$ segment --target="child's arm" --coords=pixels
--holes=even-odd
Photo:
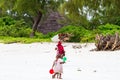
[[[52,66],[52,70],[55,64],[55,61],[54,61]]]
[[[66,62],[60,62],[60,64],[64,64]]]
[[[57,47],[54,49],[57,50]]]

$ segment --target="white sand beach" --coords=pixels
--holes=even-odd
[[[43,42],[45,43],[41,43],[23,44],[18,43],[8,44],[4,44],[0,43],[0,80],[52,80],[50,72],[49,74],[49,71],[55,58],[56,53],[55,48],[57,44],[58,43],[50,42],[52,43]],[[63,43],[64,48],[65,48],[67,60],[65,64],[63,64],[64,73],[63,73],[62,77],[63,79],[61,80],[120,80],[120,75],[119,77],[120,71],[120,50],[116,51],[90,51],[90,50],[95,48],[95,47],[94,43],[81,44],[79,43]],[[83,47],[81,48],[73,48],[74,45],[78,45],[77,46],[81,45]],[[58,79],[53,79],[53,80],[57,80]]]

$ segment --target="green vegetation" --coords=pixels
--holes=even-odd
[[[120,12],[119,14],[120,10],[119,7],[120,0],[68,0],[68,2],[65,2],[61,8],[60,6],[60,9],[61,13],[65,14],[71,21],[71,23],[69,24],[80,25],[85,28],[90,29],[95,29],[102,24],[103,25],[107,24],[108,23],[118,25],[120,25]],[[66,13],[67,10],[67,15]]]
[[[36,36],[35,36],[32,38],[30,38],[30,33],[32,30],[25,22],[24,20],[16,20],[12,18],[7,16],[8,17],[4,17],[0,18],[0,24],[1,22],[0,27],[0,43],[18,43],[16,42],[25,43],[40,42],[47,42],[45,41],[49,42],[50,40],[50,34],[44,35],[41,33],[36,32]]]
[[[37,30],[38,25],[42,18],[44,18],[44,16],[45,14],[50,12],[51,10],[53,11],[57,11],[57,8],[65,1],[63,0],[0,0],[0,14],[3,15],[7,15],[17,18],[21,19],[22,18],[24,19],[31,24],[32,28],[32,31],[30,36],[32,37],[36,34],[35,33]]]
[[[24,20],[15,20],[9,17],[2,17],[4,18],[0,18],[0,24],[1,22],[0,27],[0,36],[4,36],[17,37],[29,37],[31,31],[30,27],[25,24]]]
[[[115,25],[111,24],[105,24],[107,25],[102,25],[97,28],[98,29],[92,30],[87,30],[84,28],[80,26],[71,26],[73,25],[66,26],[62,28],[57,32],[52,32],[45,35],[44,35],[41,33],[36,32],[36,35],[32,38],[27,37],[23,37],[19,36],[19,37],[10,36],[6,35],[7,36],[1,36],[0,38],[0,42],[5,43],[19,43],[17,42],[21,43],[25,43],[40,42],[51,42],[51,38],[55,35],[61,33],[68,33],[74,35],[70,38],[69,42],[94,42],[94,41],[96,34],[101,34],[106,35],[111,34],[115,34],[115,32],[119,32],[120,34],[120,26]],[[13,33],[14,34],[18,34],[19,32],[20,31]]]
[[[0,43],[7,43],[5,44],[14,43],[28,43],[41,42],[50,42],[51,40],[49,38],[45,39],[36,38],[32,38],[20,37],[15,37],[17,38],[12,37],[8,37],[0,36]]]
[[[66,26],[59,30],[58,33],[68,33],[73,35],[69,41],[72,42],[82,42],[80,41],[85,42],[87,41],[87,37],[86,39],[84,38],[92,34],[91,32],[93,32],[85,29],[86,28],[84,28],[80,26],[75,26],[69,25],[71,26]]]
[[[52,37],[57,34],[62,33],[68,33],[74,35],[70,38],[69,42],[94,42],[94,37],[95,39],[96,34],[101,34],[105,35],[110,34],[114,34],[115,32],[119,32],[120,34],[120,26],[111,24],[101,25],[97,27],[97,29],[92,30],[88,30],[81,26],[77,26],[71,25],[65,26],[58,31],[56,32],[52,32],[45,35],[39,32],[36,32],[34,37],[32,38],[28,37],[30,36],[30,33],[32,29],[26,24],[24,20],[16,20],[10,17],[3,17],[1,18],[0,19],[0,37],[1,35],[0,40],[0,42],[7,43],[18,43],[16,42],[25,43],[40,42],[50,42]]]
[[[108,24],[104,25],[98,26],[98,28],[93,30],[88,30],[80,26],[66,26],[62,28],[57,32],[60,33],[69,33],[74,35],[75,36],[71,37],[70,42],[94,42],[94,41],[96,34],[100,34],[107,35],[109,34],[114,35],[117,31],[120,35],[120,26],[111,24]]]
[[[107,24],[105,25],[97,26],[99,27],[95,30],[99,31],[97,32],[103,34],[104,35],[111,34],[115,34],[117,31],[120,35],[120,26],[115,25],[111,24]]]
[[[97,34],[101,34],[105,35],[110,34],[115,34],[115,32],[118,32],[120,35],[120,11],[119,6],[120,0],[95,0],[97,1],[91,0],[46,0],[4,0],[0,0],[0,42],[7,43],[19,42],[24,43],[39,42],[50,41],[50,38],[57,34],[62,33],[68,33],[73,35],[69,41],[70,42],[94,42],[95,35]],[[67,24],[57,32],[52,32],[45,35],[39,32],[37,32],[38,25],[40,25],[41,21],[44,20],[45,20],[47,14],[54,11],[57,12],[58,12],[65,16],[66,20],[61,22]]]

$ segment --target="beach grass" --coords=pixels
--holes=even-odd
[[[27,43],[25,44],[29,43],[40,42],[49,42],[52,41],[48,38],[42,39],[44,38],[33,38],[19,37],[14,38],[16,37],[8,37],[0,36],[0,43],[10,44],[11,43]]]

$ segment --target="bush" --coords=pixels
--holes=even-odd
[[[60,33],[68,33],[74,35],[70,38],[69,42],[81,42],[82,38],[84,38],[87,32],[88,35],[90,31],[89,31],[84,28],[80,26],[76,26],[68,25],[70,26],[66,26],[62,28],[57,32]]]
[[[12,18],[7,16],[5,17],[0,18],[0,24],[1,22],[0,26],[3,26],[8,25],[9,26],[15,24],[15,20]]]
[[[21,20],[17,21],[9,17],[2,17],[4,18],[0,18],[1,25],[0,26],[0,36],[5,36],[18,37],[29,37],[31,31],[30,27],[29,27],[25,24],[24,20]]]
[[[83,37],[82,36],[81,42],[94,42],[95,38],[95,34],[96,35],[94,31],[89,31],[85,32],[85,33]]]
[[[120,26],[115,25],[111,24],[105,24],[107,25],[102,25],[97,28],[96,30],[97,30],[99,34],[107,35],[108,34],[115,34],[116,32],[120,33]]]

